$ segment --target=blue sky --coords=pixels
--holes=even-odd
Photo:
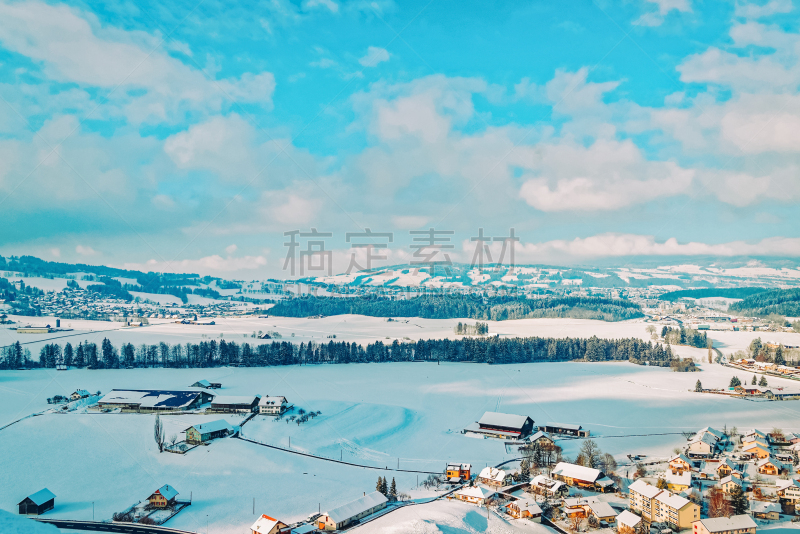
[[[410,230],[452,230],[452,260],[470,261],[479,227],[491,236],[518,235],[517,262],[581,263],[634,256],[799,256],[798,205],[800,198],[800,32],[797,7],[787,0],[751,3],[662,0],[485,3],[308,0],[252,2],[243,7],[221,2],[0,2],[0,253],[169,271],[187,271],[256,278],[283,275],[285,231],[317,229],[334,235],[325,241],[339,271],[348,264],[347,232],[392,232],[388,262],[405,264],[412,252]]]

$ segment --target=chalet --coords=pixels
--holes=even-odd
[[[554,440],[544,431],[538,430],[527,439],[528,443],[532,446],[536,446],[537,445],[541,446],[550,447],[555,444]]]
[[[750,501],[750,505],[749,509],[750,513],[754,518],[770,520],[776,520],[780,519],[781,507],[778,503],[762,501]]]
[[[579,437],[589,437],[590,433],[589,430],[584,430],[581,425],[558,423],[547,423],[538,427],[540,431],[556,434],[567,435]]]
[[[453,498],[474,504],[483,505],[495,493],[490,490],[479,486],[472,486],[470,487],[464,487],[453,494]]]
[[[478,481],[486,485],[500,487],[504,486],[504,484],[506,477],[506,471],[491,467],[485,467],[478,476]]]
[[[291,529],[284,523],[265,514],[262,514],[250,528],[252,534],[280,534],[289,533]]]
[[[667,470],[664,476],[666,482],[669,490],[675,492],[679,493],[691,487],[692,481],[691,471],[674,472]]]
[[[221,383],[213,383],[206,380],[199,380],[189,387],[196,387],[208,389],[219,389],[222,387]]]
[[[79,400],[85,398],[87,398],[92,395],[86,390],[80,389],[78,389],[70,395],[70,400],[73,401]]]
[[[559,462],[552,471],[552,477],[557,480],[564,482],[568,485],[592,490],[602,492],[613,491],[614,488],[613,481],[607,477],[604,473],[596,469],[581,466],[564,462]]]
[[[519,499],[519,500],[508,503],[506,507],[506,512],[512,517],[516,519],[529,519],[535,522],[541,522],[542,510],[533,499]]]
[[[530,491],[535,494],[543,495],[550,498],[557,497],[562,497],[568,494],[569,490],[568,486],[561,482],[554,480],[543,475],[537,475],[530,481]]]
[[[744,490],[744,484],[743,480],[739,477],[734,475],[729,475],[729,476],[722,478],[717,485],[720,489],[726,493],[731,493],[736,487],[740,488]]]
[[[563,498],[563,513],[569,518],[585,518],[589,516],[590,504],[598,502],[598,498],[593,496],[588,497],[581,497]]]
[[[756,458],[761,459],[765,459],[770,457],[771,451],[770,447],[758,441],[754,441],[744,445],[742,448],[742,452]]]
[[[756,463],[758,473],[769,475],[779,475],[790,472],[790,467],[784,464],[778,460],[773,458],[766,458]]]
[[[723,517],[700,519],[692,523],[692,534],[756,534],[757,525],[749,515],[744,514],[728,517]]]
[[[256,396],[245,395],[247,396],[218,396],[213,399],[211,403],[210,412],[219,413],[252,413],[256,411],[260,398]]]
[[[447,465],[446,472],[446,477],[450,483],[455,483],[463,481],[467,481],[471,479],[471,464],[463,463],[452,463]]]
[[[281,396],[263,396],[258,403],[258,413],[265,415],[282,415],[288,408],[288,403],[285,397]]]
[[[600,521],[604,521],[608,523],[615,523],[617,512],[606,502],[597,502],[589,503],[589,515]]]
[[[158,508],[165,508],[171,505],[175,504],[176,498],[178,494],[177,490],[173,487],[168,485],[164,485],[148,497],[148,501],[151,506]]]
[[[469,425],[464,431],[466,433],[476,434],[488,438],[515,439],[523,439],[531,433],[533,426],[533,421],[530,417],[512,414],[507,414],[495,412],[486,412],[477,423]]]
[[[206,423],[195,425],[188,428],[184,431],[186,435],[186,443],[197,444],[208,442],[213,439],[224,437],[235,433],[233,428],[226,420],[219,420]]]
[[[643,530],[643,523],[641,517],[627,510],[625,510],[616,517],[617,530],[618,534],[630,534],[637,533]]]
[[[679,454],[669,459],[669,469],[673,471],[674,473],[678,473],[691,470],[693,466],[693,462],[689,458],[683,454]]]
[[[703,458],[713,456],[717,449],[717,441],[711,433],[698,433],[689,443],[687,450],[687,454],[690,458],[695,457]]]
[[[316,520],[319,530],[339,530],[368,516],[387,507],[388,499],[384,495],[376,491],[320,515]]]
[[[776,480],[777,494],[783,502],[794,504],[800,502],[800,484],[797,480],[791,479],[785,480],[779,479]]]
[[[25,499],[18,503],[19,510],[19,514],[24,515],[40,515],[54,508],[54,503],[55,495],[47,489],[45,488],[25,498]]]
[[[98,402],[98,407],[102,409],[119,409],[123,412],[146,413],[157,413],[175,411],[184,411],[198,408],[213,399],[213,395],[200,391],[137,390],[121,390],[115,389],[102,397]]]
[[[721,478],[723,478],[730,475],[734,472],[740,472],[737,464],[733,462],[730,458],[725,458],[716,469],[717,475]]]
[[[752,429],[745,432],[742,437],[743,442],[749,441],[760,440],[765,442],[767,441],[767,437],[766,433],[762,432],[757,429]]]

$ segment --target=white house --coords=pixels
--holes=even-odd
[[[506,471],[492,467],[486,467],[479,473],[478,480],[482,483],[493,486],[497,486],[499,487],[504,485],[504,481],[506,477]]]
[[[281,415],[287,410],[288,406],[286,398],[282,396],[266,396],[261,398],[258,404],[258,410],[260,414],[269,415]]]
[[[251,534],[282,534],[290,531],[288,525],[265,514],[262,514],[251,527]]]

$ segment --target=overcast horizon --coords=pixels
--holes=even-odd
[[[319,0],[271,0],[242,7],[217,2],[52,2],[0,0],[0,256],[29,254],[53,261],[98,264],[148,271],[193,272],[243,278],[292,277],[286,255],[299,254],[314,239],[322,240],[337,273],[350,266],[352,253],[365,268],[366,243],[386,245],[372,252],[387,258],[374,264],[406,264],[422,257],[418,243],[434,228],[451,261],[471,263],[477,243],[487,243],[488,262],[497,260],[513,235],[517,264],[591,265],[643,260],[759,257],[800,258],[800,16],[791,0],[701,3],[695,0],[506,4]]]

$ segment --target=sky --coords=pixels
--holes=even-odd
[[[471,2],[365,0],[169,1],[0,1],[0,253],[156,271],[192,272],[250,278],[300,276],[298,265],[343,271],[347,268],[437,260],[471,262],[484,244],[495,261],[513,231],[516,263],[582,264],[635,257],[800,257],[800,7],[787,0],[749,3],[672,0]],[[431,228],[440,247],[430,248]],[[330,256],[300,254],[324,249]]]

